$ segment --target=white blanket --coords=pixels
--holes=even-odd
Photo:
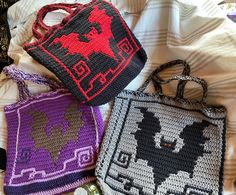
[[[236,194],[236,188],[233,183],[236,179],[236,142],[236,24],[228,19],[213,0],[123,0],[110,0],[120,11],[125,20],[145,49],[148,56],[148,60],[143,70],[126,88],[136,90],[143,82],[151,72],[161,64],[174,59],[182,59],[187,61],[191,66],[193,75],[205,79],[209,86],[208,103],[212,104],[223,105],[227,108],[227,147],[224,174],[224,194]],[[36,15],[34,12],[44,5],[56,2],[52,0],[42,0],[38,1],[30,0],[21,0],[9,9],[8,14],[11,30],[13,37],[11,41],[8,53],[13,59],[20,69],[25,71],[53,76],[54,75],[41,65],[34,61],[22,48],[23,43],[32,40],[32,34],[31,27]],[[2,107],[17,101],[18,97],[16,85],[11,81],[5,79],[5,74],[0,75],[0,146],[6,148],[6,142],[7,128]],[[185,97],[192,98],[199,98],[201,93],[197,86],[187,85]],[[46,24],[54,24],[60,22],[63,13],[50,13],[45,19]],[[111,110],[111,105],[107,104],[100,107],[106,124]],[[47,88],[38,86],[33,84],[29,84],[30,91],[38,93],[49,89]],[[176,73],[181,72],[180,68],[166,71],[162,78],[167,78]],[[165,89],[165,93],[171,95],[175,94],[175,86],[172,85]],[[62,2],[74,2],[74,1],[64,0]],[[87,2],[85,1],[76,1],[79,2]]]

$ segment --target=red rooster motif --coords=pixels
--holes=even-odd
[[[99,30],[92,26],[90,32],[84,35],[83,36],[90,41],[86,42],[82,41],[80,39],[80,34],[73,32],[68,35],[63,35],[59,38],[56,38],[52,43],[56,44],[59,43],[61,44],[61,47],[65,48],[68,50],[69,54],[81,54],[84,58],[88,60],[90,55],[93,53],[100,53],[100,52],[116,60],[118,60],[117,59],[112,50],[110,47],[110,38],[114,38],[111,29],[112,16],[108,16],[105,11],[106,10],[100,10],[98,6],[99,5],[93,7],[93,9],[90,14],[88,21],[92,24],[98,24],[100,28]]]

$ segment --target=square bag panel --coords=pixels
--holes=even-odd
[[[8,128],[7,165],[4,182],[4,190],[6,194],[59,194],[62,192],[70,191],[84,184],[95,180],[94,171],[99,147],[103,133],[103,124],[100,112],[98,107],[90,107],[80,103],[66,89],[56,89],[50,92],[39,95],[27,97],[28,90],[22,80],[29,80],[38,83],[48,84],[52,82],[37,75],[30,75],[19,71],[13,65],[3,70],[5,74],[13,78],[18,84],[21,100],[14,104],[4,107]]]
[[[147,59],[146,53],[139,42],[129,28],[121,16],[118,10],[110,3],[102,0],[94,0],[87,4],[83,5],[79,4],[54,4],[45,6],[39,10],[36,21],[33,26],[33,30],[35,37],[39,39],[29,44],[25,44],[24,48],[32,57],[51,71],[56,75],[79,101],[91,105],[100,105],[109,102],[129,84],[139,73],[142,69]],[[70,13],[60,24],[49,27],[43,23],[43,19],[48,12],[53,11],[58,9],[62,9]],[[46,32],[44,36],[39,33],[38,28],[45,30]]]
[[[210,195],[222,194],[223,184],[223,166],[225,146],[225,127],[226,113],[225,108],[208,105],[205,102],[207,87],[205,81],[191,76],[186,76],[189,72],[184,71],[182,76],[176,76],[167,81],[161,80],[157,73],[161,70],[182,62],[178,60],[173,62],[162,65],[160,69],[156,70],[139,90],[135,92],[126,90],[122,92],[116,97],[111,117],[103,143],[96,170],[96,176],[105,195],[119,195],[123,194],[132,195]],[[169,97],[159,93],[151,94],[143,92],[147,85],[152,79],[156,87],[161,88],[161,84],[167,83],[172,80],[180,80],[178,87],[178,92],[176,97]],[[194,81],[203,86],[203,99],[200,101],[188,100],[183,98],[183,92],[186,81]],[[186,63],[182,63],[187,67]]]

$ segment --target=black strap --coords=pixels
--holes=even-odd
[[[164,80],[162,79],[161,79],[160,75],[159,75],[162,71],[172,67],[175,66],[179,65],[183,65],[184,68],[183,69],[182,75],[190,75],[190,71],[191,72],[189,64],[185,61],[179,59],[175,60],[174,60],[161,65],[160,67],[153,71],[146,81],[144,83],[138,90],[138,91],[143,92],[146,88],[152,79],[154,85],[157,91],[158,90],[161,94],[162,92],[162,88],[159,82],[155,82],[155,80],[162,81]],[[187,82],[188,81],[180,80],[177,87],[176,97],[183,98],[184,88]]]
[[[202,87],[203,93],[202,97],[201,102],[204,102],[205,103],[207,96],[208,86],[205,80],[201,79],[197,77],[192,76],[178,75],[179,76],[175,76],[167,80],[163,81],[164,80],[158,80],[157,78],[156,82],[159,84],[157,85],[166,84],[174,80],[182,81],[186,81],[186,82],[190,81],[194,82],[198,84]],[[184,88],[183,91],[182,93],[184,93]]]

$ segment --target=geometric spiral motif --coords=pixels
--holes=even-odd
[[[126,53],[126,54],[130,55],[133,51],[134,50],[130,43],[129,42],[127,38],[124,39],[118,43],[118,45],[119,49]]]
[[[183,194],[181,191],[180,193],[172,192],[168,191],[166,195],[183,195],[181,194],[188,195],[196,195],[194,194],[201,195],[213,195],[213,194],[212,190],[208,190],[199,188],[194,186],[186,185],[185,185]]]
[[[31,156],[31,149],[29,148],[25,148],[21,149],[21,150],[18,157],[17,158],[17,163],[26,163],[30,160]]]
[[[119,155],[118,156],[117,161],[113,162],[119,166],[123,167],[124,168],[128,168],[129,166],[130,160],[132,155],[133,154],[129,153],[123,151],[120,151]]]
[[[78,159],[78,163],[79,167],[83,168],[84,167],[90,166],[90,165],[94,164],[94,157],[92,145],[91,147],[87,147],[83,148],[77,153]]]

